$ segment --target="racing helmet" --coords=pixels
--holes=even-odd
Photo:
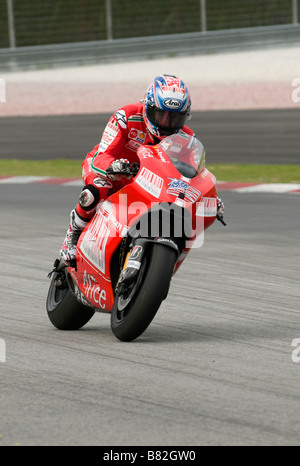
[[[157,76],[147,89],[143,105],[143,115],[148,131],[154,136],[160,139],[164,137],[178,132],[185,124],[186,120],[190,118],[191,99],[186,86],[183,81],[175,76],[166,74]]]

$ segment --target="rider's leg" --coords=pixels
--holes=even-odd
[[[81,233],[85,227],[93,217],[95,213],[97,205],[100,200],[100,193],[98,188],[94,184],[90,184],[84,187],[79,197],[79,202],[75,208],[71,211],[70,218],[70,222],[65,239],[62,246],[60,253],[61,256],[66,265],[74,265],[76,261],[76,246]]]
[[[91,172],[86,164],[84,171],[84,176],[83,178],[86,185],[83,189],[79,197],[79,202],[75,208],[71,211],[70,218],[70,223],[60,254],[64,262],[68,265],[74,266],[76,263],[76,246],[81,233],[85,227],[93,217],[96,211],[97,206],[100,200],[105,200],[111,193],[116,192],[130,181],[124,179],[118,182],[112,182]]]

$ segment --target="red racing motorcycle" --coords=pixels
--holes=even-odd
[[[96,214],[81,234],[77,246],[76,268],[66,267],[60,258],[55,261],[53,271],[48,275],[52,278],[48,293],[46,306],[49,319],[56,328],[64,330],[75,330],[85,325],[97,311],[110,313],[112,333],[121,341],[132,341],[141,335],[150,324],[162,303],[167,297],[171,280],[187,256],[191,248],[202,246],[204,231],[217,219],[224,223],[223,218],[217,211],[217,196],[215,176],[205,168],[205,152],[202,144],[198,139],[183,132],[179,132],[162,140],[157,146],[141,146],[137,152],[140,163],[131,165],[132,179],[125,187],[99,203]]]

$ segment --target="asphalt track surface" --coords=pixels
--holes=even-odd
[[[299,301],[300,297],[299,278],[299,196],[294,194],[242,194],[225,191],[221,193],[226,205],[226,228],[217,222],[206,232],[204,246],[193,251],[172,282],[170,293],[147,331],[136,342],[124,343],[117,341],[110,329],[109,314],[98,314],[80,331],[61,332],[52,327],[46,314],[45,304],[49,283],[47,276],[66,230],[69,212],[78,194],[78,188],[49,185],[0,185],[1,244],[0,337],[6,342],[6,362],[0,362],[0,431],[2,445],[94,445],[117,446],[286,445],[300,445],[300,363],[292,362],[292,341],[300,336]]]
[[[192,119],[188,124],[195,132],[206,148],[207,163],[235,163],[298,164],[300,160],[299,150],[300,142],[299,122],[300,118],[300,109],[287,109],[283,110],[220,111],[193,112]],[[7,159],[11,158],[28,160],[53,159],[61,158],[82,160],[85,156],[99,141],[109,118],[111,114],[100,114],[96,115],[75,115],[40,117],[22,117],[0,118],[0,159]]]

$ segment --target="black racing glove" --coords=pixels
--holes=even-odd
[[[107,177],[113,181],[119,181],[123,178],[125,177],[128,179],[130,179],[132,175],[130,169],[130,162],[126,159],[117,159],[110,165],[106,171],[107,175]]]
[[[226,224],[223,218],[224,214],[225,207],[224,203],[221,198],[217,197],[217,218],[223,225],[227,225]]]

